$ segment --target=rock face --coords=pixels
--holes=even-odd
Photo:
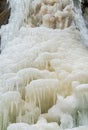
[[[82,3],[82,11],[85,21],[85,22],[88,29],[88,0],[83,0],[85,1],[82,1],[81,5]]]
[[[82,4],[82,9],[83,13],[85,13],[85,9],[88,8],[88,0],[84,0],[80,3]]]
[[[0,28],[1,26],[2,25],[8,23],[8,19],[10,15],[10,13],[9,4],[5,1],[7,0],[0,0]]]

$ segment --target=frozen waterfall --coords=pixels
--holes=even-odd
[[[88,40],[87,36],[88,34],[88,30],[86,27],[85,21],[82,15],[81,6],[81,1],[73,0],[75,1],[67,0],[8,0],[11,8],[11,13],[8,25],[2,25],[0,30],[1,38],[1,44],[0,65],[0,130],[57,130],[88,130],[88,48],[85,46],[88,46]]]

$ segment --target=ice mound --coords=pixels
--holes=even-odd
[[[58,123],[47,123],[45,119],[41,119],[41,121],[38,121],[37,124],[33,125],[29,125],[24,123],[17,123],[16,125],[14,124],[10,125],[7,129],[8,130],[13,130],[11,129],[16,130],[34,130],[38,129],[45,130],[60,130],[58,125],[56,124]]]
[[[11,112],[13,108],[11,104],[8,109],[6,109],[7,113],[5,116],[6,118],[5,123],[1,124],[0,123],[1,127],[2,130],[6,129],[7,126],[12,123],[21,122],[31,124],[36,123],[39,117],[40,115],[41,117],[41,112],[47,112],[49,108],[53,106],[56,102],[56,100],[57,94],[61,94],[62,96],[66,96],[72,94],[73,92],[77,93],[77,97],[76,102],[72,108],[69,102],[69,110],[67,115],[67,110],[66,106],[64,111],[65,115],[61,116],[61,120],[59,115],[59,124],[62,129],[65,128],[76,127],[76,123],[75,125],[73,118],[74,119],[71,115],[75,115],[71,113],[75,113],[76,116],[76,114],[75,105],[78,104],[78,107],[81,108],[81,113],[79,110],[78,115],[78,121],[82,115],[85,119],[87,122],[87,118],[86,113],[87,109],[84,113],[83,110],[86,109],[80,106],[80,99],[83,99],[83,106],[86,106],[87,98],[83,96],[81,97],[81,93],[85,93],[87,89],[88,77],[88,68],[87,63],[88,65],[87,49],[81,44],[80,43],[80,37],[79,32],[75,30],[76,29],[72,27],[64,30],[63,31],[59,30],[48,29],[44,27],[33,28],[23,27],[20,30],[18,37],[14,39],[10,42],[8,44],[2,52],[0,56],[1,63],[0,66],[0,99],[1,99],[0,103],[2,107],[3,101],[2,96],[9,91],[10,91],[14,94],[13,92],[16,91],[20,93],[20,99],[18,103],[16,103],[16,113],[15,115]],[[54,111],[54,114],[53,113],[48,116],[49,115],[44,115],[44,118],[48,118],[47,120],[51,122],[56,121],[54,122],[58,122],[58,114],[62,112],[60,111]],[[75,84],[79,85],[84,84],[82,88],[83,88],[82,92],[78,90],[79,88],[80,87],[75,88]],[[8,107],[4,106],[1,112],[1,121],[3,120],[2,115],[3,111],[4,113],[6,112],[3,110]],[[83,121],[79,121],[78,125],[86,125]],[[63,101],[65,102],[59,106],[62,106],[63,108],[63,104],[67,101]],[[68,117],[67,124],[65,122]],[[66,39],[63,39],[65,35]],[[9,115],[8,117],[8,113],[12,113]],[[54,116],[55,112],[57,116]],[[10,97],[9,101],[12,98]],[[12,52],[14,51],[15,53]]]

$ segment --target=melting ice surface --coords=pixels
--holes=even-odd
[[[70,0],[18,0],[9,0],[11,8],[12,8],[9,23],[1,28],[2,43],[1,48],[2,48],[2,52],[0,56],[0,130],[37,130],[35,129],[42,130],[88,130],[88,50],[82,43],[81,37],[82,33],[82,27],[80,22],[76,20],[76,24],[81,31],[77,30],[75,24],[74,26],[73,8]]]

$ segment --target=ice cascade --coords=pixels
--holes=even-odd
[[[85,30],[84,22],[79,8],[77,15],[76,13],[78,6],[78,4],[75,10],[75,3],[73,7],[72,1],[68,0],[8,0],[11,8],[11,15],[8,24],[1,27],[1,47],[2,51],[0,55],[0,130],[56,130],[88,130],[88,48],[82,43],[86,41],[82,39],[85,39],[87,34]],[[86,42],[87,44],[87,38]]]

